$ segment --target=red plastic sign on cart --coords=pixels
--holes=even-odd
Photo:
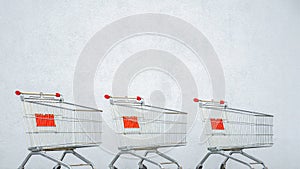
[[[212,118],[210,119],[212,130],[224,130],[224,126],[223,121],[222,119],[216,119]]]
[[[141,128],[139,127],[138,118],[136,116],[123,116],[123,120],[124,128]]]
[[[35,114],[36,122],[36,126],[39,127],[56,127],[56,125],[54,119],[54,114]]]

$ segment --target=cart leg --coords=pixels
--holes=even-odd
[[[70,169],[72,168],[68,165],[62,162],[61,161],[54,158],[48,155],[45,154],[47,153],[39,152],[30,152],[23,162],[18,169],[24,169],[25,166],[28,161],[31,157],[31,156],[36,155],[40,155],[46,158],[59,164],[66,167],[66,168]]]
[[[93,169],[95,168],[92,162],[91,162],[78,153],[73,150],[68,150],[64,151],[60,159],[60,161],[64,161],[63,160],[67,153],[68,154],[72,154],[87,164],[91,166],[92,169]],[[59,169],[58,167],[61,165],[57,164],[53,169]]]
[[[135,153],[131,152],[126,152],[126,154],[130,154],[141,159],[141,160],[149,162],[157,166],[161,169],[164,169],[162,165],[158,163],[151,160],[150,159],[143,156],[141,156]]]
[[[114,167],[115,169],[114,164],[119,158],[123,153],[122,151],[118,153],[114,158],[109,165],[109,167],[110,169],[114,169]]]
[[[60,159],[60,161],[63,161],[64,158],[68,152],[69,151],[64,151]],[[52,168],[54,169],[60,169],[60,165],[58,163],[57,165]]]
[[[249,164],[243,161],[238,159],[231,156],[218,151],[214,152],[210,152],[206,154],[206,155],[197,166],[196,169],[202,169],[203,167],[204,162],[205,162],[210,155],[214,154],[218,154],[228,158],[229,159],[233,160],[239,163],[243,164],[247,166],[251,169],[253,169],[253,167]]]
[[[58,163],[58,164],[63,166],[69,169],[72,169],[71,166],[59,160],[58,160],[51,156],[46,154],[47,153],[41,152],[37,152],[34,154],[40,155],[46,158],[47,158],[52,161]]]
[[[181,167],[176,160],[170,157],[163,153],[158,151],[157,149],[156,152],[159,156],[160,156],[170,161],[171,162],[173,162],[176,166],[177,164],[178,169],[182,169],[182,165]]]
[[[138,164],[139,168],[143,168],[145,166],[143,165],[144,159],[141,159]],[[145,158],[150,152],[151,151],[146,151],[144,155]]]
[[[222,163],[220,168],[223,169],[225,169],[226,163],[228,162],[229,158],[227,157]],[[234,151],[231,151],[229,154],[230,156],[235,153],[238,153]]]
[[[261,164],[264,168],[265,169],[267,168],[262,161],[246,153],[242,151],[240,152],[241,154],[242,155],[258,163],[259,164]]]
[[[30,152],[23,162],[18,169],[24,169],[25,166],[28,161],[31,157],[31,156],[36,155],[40,155],[54,162],[58,163],[58,164],[63,166],[69,169],[73,169],[70,166],[65,163],[61,162],[63,161],[58,160],[53,157],[50,156],[43,152]]]
[[[197,166],[196,169],[202,169],[203,167],[204,162],[208,159],[209,156],[213,154],[212,152],[208,152],[205,156],[200,162]]]
[[[60,159],[62,162],[64,158],[68,152],[69,151],[64,151]]]
[[[250,164],[238,159],[226,154],[220,152],[216,152],[215,154],[219,154],[230,159],[242,164],[246,165],[247,166],[251,169],[253,169],[253,168]]]
[[[70,154],[71,153],[75,156],[80,159],[84,162],[91,166],[92,169],[94,169],[95,168],[93,163],[92,162],[88,160],[84,157],[78,153],[73,150],[70,150]]]
[[[142,160],[140,161],[146,161],[151,163],[157,166],[161,169],[164,169],[162,165],[147,158],[143,156],[141,156],[135,153],[128,151],[120,151],[114,158],[109,165],[109,167],[110,169],[114,169],[117,167],[114,167],[114,163],[118,160],[121,155],[125,154],[129,154],[138,158]]]
[[[242,151],[233,151],[229,153],[230,157],[232,154],[240,154],[254,161],[258,164],[261,164],[262,165],[264,169],[268,169],[267,168],[262,161],[248,154],[241,150]],[[221,166],[222,169],[222,166],[225,167],[228,160],[229,160],[228,156],[223,162]]]
[[[33,154],[33,152],[30,152],[26,157],[22,163],[19,167],[18,169],[24,169],[24,168],[26,164]]]

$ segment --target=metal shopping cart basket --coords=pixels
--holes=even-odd
[[[220,167],[221,169],[225,169],[227,161],[230,159],[247,166],[251,169],[253,169],[253,165],[261,165],[263,169],[267,169],[264,163],[260,160],[248,154],[243,151],[245,149],[256,148],[271,147],[273,144],[273,116],[267,114],[256,112],[232,108],[228,107],[226,102],[222,101],[212,101],[200,100],[195,97],[194,102],[200,103],[199,104],[202,115],[202,119],[204,123],[204,129],[203,134],[204,138],[207,142],[209,151],[206,155],[201,161],[195,169],[202,169],[204,163],[210,155],[214,154],[218,154],[226,157]],[[234,154],[239,154],[249,159],[254,162],[249,163],[244,160],[236,158],[232,156]]]
[[[34,155],[42,156],[58,164],[53,167],[55,169],[59,169],[63,166],[70,169],[74,166],[86,165],[94,168],[94,164],[75,151],[76,148],[92,147],[99,146],[101,141],[102,123],[100,110],[67,102],[65,102],[59,93],[54,94],[16,91],[16,95],[20,95],[23,105],[24,119],[26,126],[26,133],[29,137],[30,141],[29,142],[30,145],[28,149],[30,152],[18,169],[23,169],[30,158]],[[85,163],[83,164],[77,164],[71,165],[62,161],[67,154],[71,154]],[[56,158],[48,153],[54,151],[63,151],[61,158]]]
[[[105,95],[105,98],[110,100],[111,107],[114,115],[113,121],[115,122],[119,143],[119,152],[112,161],[109,166],[110,169],[117,169],[114,165],[115,163],[121,155],[128,154],[136,157],[140,159],[139,164],[138,162],[139,169],[144,169],[148,168],[142,162],[146,161],[155,165],[162,169],[168,164],[176,165],[178,169],[182,168],[177,162],[177,161],[158,150],[159,148],[176,147],[186,145],[186,135],[187,113],[179,111],[148,105],[146,105],[141,97],[132,98],[126,97],[116,97]],[[166,160],[168,162],[157,162],[146,156],[151,153],[156,154]],[[145,155],[140,155],[136,152],[145,152]]]

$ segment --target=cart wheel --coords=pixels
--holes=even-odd
[[[139,167],[139,169],[147,169],[147,168],[143,163],[142,166]]]
[[[197,169],[202,169],[204,167],[202,165],[196,168]]]
[[[109,168],[111,169],[119,169],[117,167],[113,166],[111,167]]]
[[[54,169],[61,169],[61,166],[59,165],[57,165],[52,168]]]
[[[221,164],[220,169],[225,169],[225,164]]]

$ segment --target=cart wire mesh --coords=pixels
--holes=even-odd
[[[29,137],[30,148],[38,147],[44,149],[54,149],[72,147],[77,148],[82,147],[97,146],[101,143],[102,125],[101,110],[96,109],[72,103],[65,102],[61,96],[57,97],[48,96],[42,93],[28,96],[24,95],[21,95],[21,99],[23,106],[24,118],[26,126],[26,133]]]
[[[273,116],[268,114],[245,110],[240,109],[230,108],[224,103],[222,104],[219,102],[199,102],[200,107],[202,115],[202,119],[204,123],[204,132],[202,138],[204,137],[208,144],[208,148],[227,149],[241,149],[248,148],[269,147],[273,145]]]
[[[166,147],[181,146],[186,144],[187,117],[187,113],[170,109],[163,108],[144,104],[144,102],[142,98],[115,97],[111,98],[110,96],[110,101],[112,110],[114,115],[113,119],[115,123],[116,127],[116,132],[118,136],[119,144],[119,148],[137,148],[162,147]]]

